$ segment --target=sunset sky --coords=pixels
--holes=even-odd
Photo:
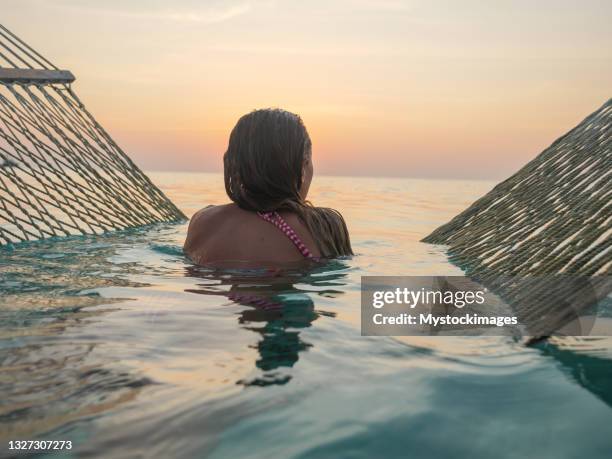
[[[227,1],[144,1],[2,0],[2,23],[61,68],[70,69],[76,76],[75,91],[110,134],[146,170],[219,171],[229,132],[240,115],[260,107],[282,107],[300,114],[311,133],[316,171],[324,174],[499,179],[509,175],[611,97],[612,67],[612,1],[397,1],[393,0]]]

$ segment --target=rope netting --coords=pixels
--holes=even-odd
[[[612,268],[612,146],[611,140],[612,98],[572,130],[557,140],[537,157],[449,222],[424,238],[424,242],[449,245],[449,258],[471,277],[493,287],[514,305],[536,334],[542,335],[558,328],[571,316],[609,293]],[[567,309],[569,297],[572,311]]]
[[[77,234],[94,234],[164,221],[177,221],[186,217],[149,179],[119,147],[88,111],[71,88],[70,83],[74,78],[70,72],[60,70],[5,28],[0,25],[0,245],[23,241]]]

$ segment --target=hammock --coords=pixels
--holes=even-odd
[[[119,147],[88,111],[72,89],[71,84],[75,79],[71,72],[59,69],[3,26],[0,24],[0,246],[18,242],[78,234],[95,234],[160,222],[185,220],[184,214],[165,196]]]
[[[529,324],[533,335],[546,335],[562,326],[586,308],[598,302],[610,292],[612,268],[612,144],[611,140],[612,104],[611,98],[599,109],[549,147],[515,174],[498,185],[464,211],[423,239],[424,242],[449,245],[449,259],[465,270],[467,275],[491,287],[513,305],[523,321]]]

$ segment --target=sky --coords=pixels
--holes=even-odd
[[[259,107],[281,107],[301,115],[312,137],[315,171],[322,174],[448,178],[502,179],[514,172],[611,97],[612,63],[612,1],[526,1],[308,0],[147,1],[125,0],[2,0],[2,23],[59,67],[71,70],[77,77],[74,87],[82,101],[119,144],[145,170],[221,171],[223,154],[232,127],[241,115]]]

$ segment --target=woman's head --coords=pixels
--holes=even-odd
[[[241,117],[231,133],[228,148],[224,156],[224,174],[226,191],[231,200],[245,210],[268,211],[291,207],[304,203],[313,174],[310,137],[301,119],[298,115],[279,109],[263,109],[254,111]]]

